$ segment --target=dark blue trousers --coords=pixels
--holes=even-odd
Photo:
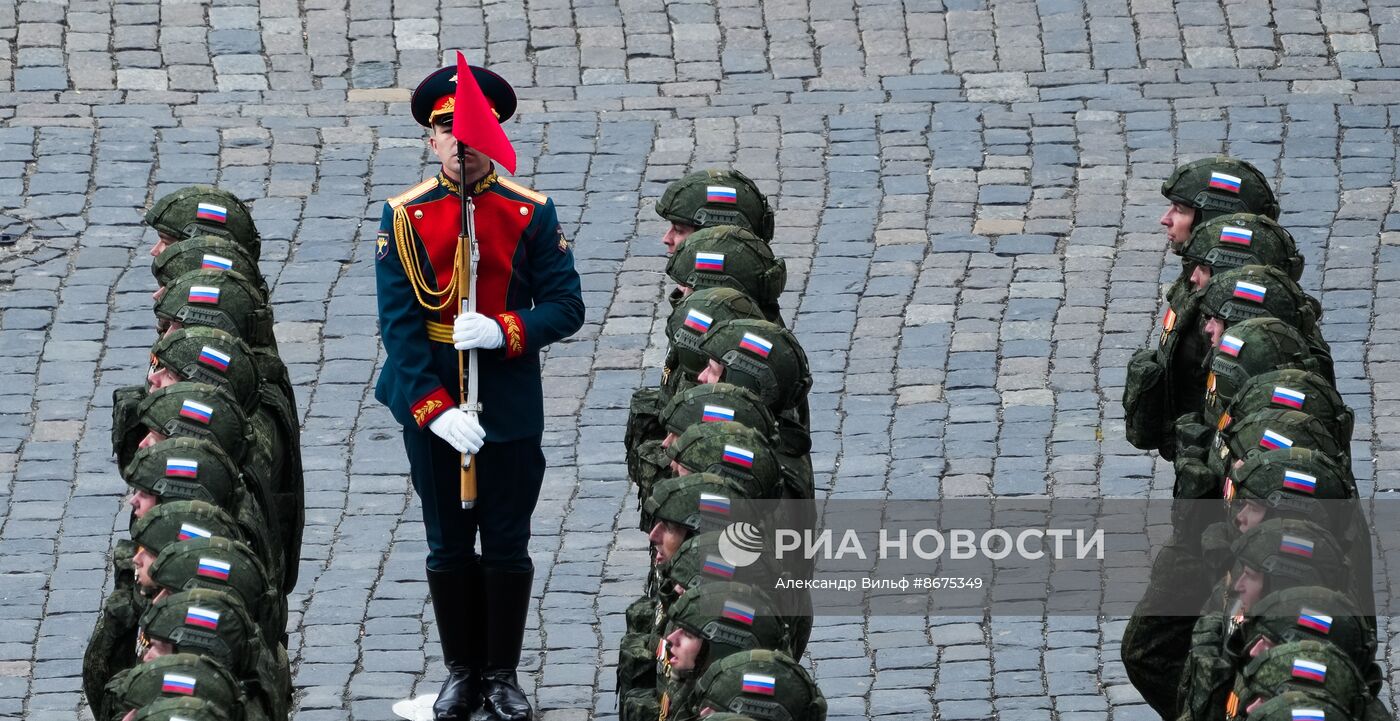
[[[434,571],[451,571],[464,569],[479,560],[482,566],[505,571],[529,571],[532,567],[528,550],[531,517],[541,489],[545,467],[540,436],[502,442],[487,442],[473,460],[477,465],[478,500],[474,509],[462,510],[460,503],[460,453],[427,429],[404,427],[403,437],[413,484],[421,502],[428,546],[427,568]],[[481,538],[479,557],[476,549],[477,535]]]

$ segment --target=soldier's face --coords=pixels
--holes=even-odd
[[[169,437],[151,429],[142,439],[138,445],[138,449],[143,449],[155,445],[155,444],[167,439]]]
[[[148,392],[150,392],[172,385],[180,381],[180,379],[174,372],[163,366],[158,365],[154,365],[148,375]]]
[[[137,518],[141,518],[151,509],[160,503],[160,498],[144,490],[140,489],[133,489],[127,500],[128,504],[132,507],[133,516]]]
[[[166,288],[163,286],[156,289],[152,294],[153,302],[158,303],[162,299],[166,292]]]
[[[685,529],[680,525],[665,521],[658,520],[654,525],[648,537],[654,549],[655,560],[658,564],[664,563],[674,556],[685,539]]]
[[[1257,602],[1262,595],[1264,583],[1264,574],[1245,565],[1238,578],[1234,581],[1232,588],[1240,602],[1242,611],[1247,612],[1254,602]]]
[[[1158,222],[1165,227],[1170,247],[1173,253],[1180,255],[1190,237],[1191,227],[1195,214],[1195,210],[1188,206],[1173,202]]]
[[[172,655],[175,651],[173,645],[169,642],[157,639],[150,639],[149,646],[142,658],[142,662],[149,662],[166,655]]]
[[[183,325],[180,321],[167,321],[167,322],[163,330],[160,330],[161,337],[167,336],[183,328]]]
[[[1221,338],[1225,331],[1225,322],[1219,318],[1215,317],[1209,317],[1203,325],[1202,328],[1204,335],[1209,338],[1212,347],[1218,347]]]
[[[458,166],[457,151],[457,139],[452,135],[450,125],[435,125],[428,139],[428,144],[442,164],[444,170],[449,177],[459,181],[464,178],[470,181],[474,181],[485,175],[490,166],[489,158],[473,148],[467,148],[465,156],[466,160],[465,172]]]
[[[697,377],[698,384],[711,384],[721,382],[724,374],[724,367],[718,360],[710,359],[707,364],[706,368],[701,371]]]
[[[174,236],[162,232],[158,232],[158,240],[149,253],[153,257],[157,257],[167,248],[172,244],[180,240]]]
[[[683,629],[677,628],[666,636],[670,666],[674,669],[680,671],[690,671],[695,669],[696,663],[703,641],[697,636]]]
[[[667,250],[667,255],[673,255],[686,238],[698,229],[696,226],[680,223],[673,222],[670,227],[663,236],[663,243]]]
[[[661,441],[661,447],[664,449],[669,447],[680,436],[673,432],[669,432]]]
[[[676,461],[672,461],[670,465],[670,470],[674,473],[676,477],[682,477],[690,474],[690,471]]]
[[[133,557],[133,566],[138,584],[147,589],[153,589],[155,585],[149,574],[150,567],[156,559],[155,555],[143,547],[139,547]]]
[[[1240,533],[1244,533],[1263,522],[1265,515],[1265,507],[1257,501],[1250,500],[1245,502],[1235,516],[1235,524]]]
[[[1211,268],[1201,263],[1195,267],[1190,277],[1190,282],[1195,290],[1199,291],[1203,290],[1209,282],[1213,274]]]

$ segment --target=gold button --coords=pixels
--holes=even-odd
[[[416,210],[415,209],[414,214],[415,219],[422,219],[423,215],[422,211],[420,210]]]
[[[528,215],[528,211],[529,212],[527,208],[522,206],[523,207],[520,207],[519,211],[522,216]]]

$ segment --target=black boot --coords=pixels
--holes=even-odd
[[[443,572],[428,570],[427,575],[444,659],[448,675],[433,706],[436,721],[466,721],[482,705],[482,685],[480,673],[484,659],[479,623],[481,616],[481,567],[474,564],[466,569]]]
[[[486,605],[486,658],[482,677],[484,685],[484,705],[499,721],[530,721],[533,716],[532,707],[519,685],[516,673],[520,658],[532,587],[533,570],[514,572],[483,568],[483,595]]]

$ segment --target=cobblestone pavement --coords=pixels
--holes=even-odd
[[[1167,495],[1170,467],[1122,442],[1119,395],[1129,353],[1147,343],[1165,270],[1158,185],[1176,161],[1222,150],[1257,162],[1281,189],[1284,217],[1308,255],[1304,286],[1322,298],[1342,391],[1357,410],[1356,469],[1367,494],[1400,491],[1400,331],[1400,216],[1395,207],[1395,126],[1400,104],[1400,6],[1351,0],[1038,0],[729,0],[719,3],[648,0],[406,0],[24,1],[0,5],[0,226],[19,241],[0,255],[0,717],[70,720],[80,713],[79,658],[104,590],[107,548],[126,518],[108,441],[111,389],[140,380],[151,338],[149,246],[137,209],[177,185],[211,180],[255,202],[284,356],[294,373],[304,424],[308,516],[301,585],[293,599],[299,720],[390,718],[389,699],[434,690],[441,676],[422,570],[425,546],[395,424],[369,393],[377,362],[372,257],[380,202],[424,176],[427,153],[407,110],[408,89],[458,46],[514,81],[523,100],[513,134],[526,183],[552,195],[576,244],[589,312],[584,330],[547,354],[548,477],[534,527],[537,605],[527,639],[528,680],[548,721],[612,718],[615,652],[625,603],[639,591],[645,556],[622,466],[621,427],[630,390],[655,381],[663,347],[661,223],[651,205],[666,182],[697,166],[735,164],[777,199],[779,251],[789,259],[788,313],[816,368],[812,403],[818,484],[832,495]],[[810,657],[834,718],[1150,719],[1116,659],[1123,619],[819,618]]]

